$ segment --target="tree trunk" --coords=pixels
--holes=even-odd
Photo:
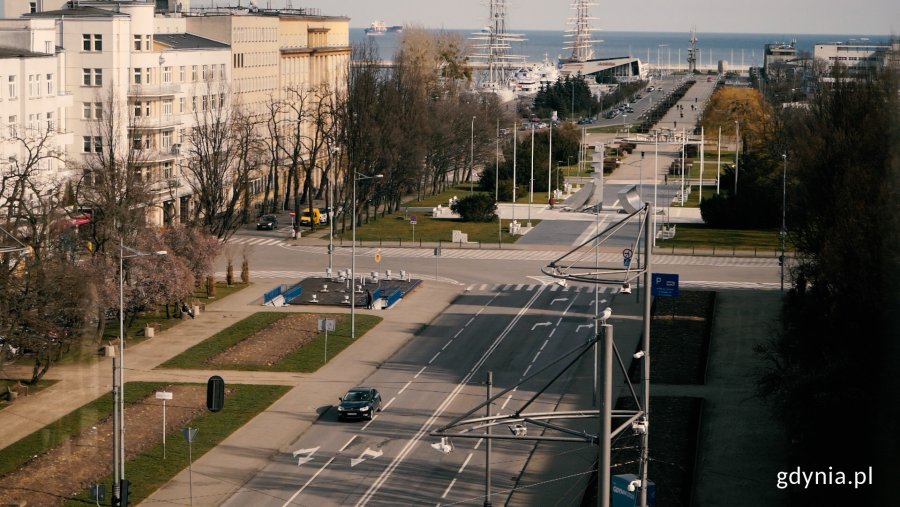
[[[241,279],[243,284],[250,284],[250,277],[249,262],[247,258],[244,258],[242,263],[241,274]]]
[[[226,285],[230,287],[234,285],[234,267],[233,263],[230,259],[227,264],[226,281]]]
[[[209,298],[214,298],[216,290],[215,279],[213,276],[207,276],[207,294]]]

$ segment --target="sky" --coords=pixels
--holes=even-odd
[[[900,0],[674,0],[640,0],[636,2],[595,0],[596,4],[592,9],[594,28],[611,31],[680,32],[695,26],[699,32],[798,34],[828,34],[891,35],[900,34]],[[292,7],[320,8],[323,15],[345,15],[351,17],[351,27],[365,27],[375,20],[383,20],[387,25],[412,24],[427,28],[470,29],[487,25],[488,11],[487,0],[290,0]],[[571,14],[571,0],[508,0],[508,30],[561,30],[565,28],[565,21]],[[261,7],[279,8],[289,0],[256,0]]]

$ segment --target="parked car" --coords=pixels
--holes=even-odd
[[[270,230],[277,229],[278,225],[277,217],[274,215],[264,215],[259,218],[256,227],[257,230]]]
[[[320,219],[319,223],[322,224],[328,224],[329,219],[330,215],[330,208],[326,207],[322,207],[324,208],[320,208]]]
[[[362,418],[371,419],[376,411],[381,411],[382,399],[380,394],[376,389],[369,387],[354,387],[347,392],[344,396],[339,398],[340,402],[338,409],[338,419]]]
[[[313,223],[317,224],[321,223],[321,211],[317,208],[312,208],[312,215],[310,215],[310,208],[302,208],[301,211],[301,216],[299,221],[300,225],[304,225],[309,226]]]

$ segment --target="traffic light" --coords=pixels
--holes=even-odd
[[[216,375],[209,378],[207,389],[207,407],[210,412],[217,412],[223,409],[224,403],[224,397],[225,383],[221,376]]]
[[[644,151],[641,151],[641,157],[643,160],[645,153]]]
[[[784,264],[785,256],[783,255],[779,255],[779,266],[783,266]]]

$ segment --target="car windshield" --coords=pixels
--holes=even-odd
[[[276,218],[272,215],[266,215],[261,218],[261,221],[274,221],[275,219]]]
[[[345,396],[343,401],[353,402],[368,401],[370,400],[370,393],[363,391],[349,391]]]

